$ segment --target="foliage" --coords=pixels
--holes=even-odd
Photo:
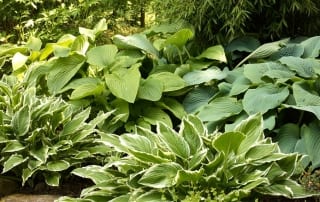
[[[58,186],[60,178],[67,174],[66,171],[89,162],[98,164],[102,163],[104,158],[98,156],[106,155],[109,151],[104,147],[94,141],[97,137],[96,125],[102,125],[113,112],[105,113],[99,113],[97,117],[89,121],[90,108],[82,109],[67,103],[60,98],[45,96],[43,95],[37,96],[35,87],[27,88],[14,77],[5,76],[0,82],[0,138],[1,158],[0,162],[1,166],[2,174],[12,173],[16,176],[21,177],[22,183],[31,182],[40,174],[43,176],[47,184],[53,186]]]
[[[264,138],[262,117],[255,114],[237,125],[234,131],[223,133],[216,133],[208,134],[200,120],[194,116],[188,116],[183,119],[178,133],[159,121],[157,125],[157,134],[147,129],[137,128],[136,133],[131,134],[116,135],[101,133],[101,142],[124,154],[123,157],[110,162],[103,167],[93,166],[79,168],[72,171],[75,175],[91,179],[96,185],[83,190],[81,197],[90,201],[188,201],[197,199],[207,201],[239,201],[248,197],[254,192],[271,195],[284,196],[292,198],[311,196],[301,186],[291,179],[299,165],[300,157],[296,154],[287,154],[281,153],[279,147],[268,138]],[[73,201],[69,198],[62,198],[58,201]]]
[[[211,41],[221,43],[228,43],[234,38],[248,34],[254,34],[261,39],[266,40],[275,39],[283,37],[303,35],[313,36],[315,33],[319,33],[319,25],[320,21],[314,19],[319,19],[319,5],[317,0],[305,0],[307,1],[296,0],[288,2],[284,1],[269,0],[265,1],[255,0],[230,1],[208,0],[194,1],[196,0],[178,0],[172,1],[168,0],[155,1],[155,9],[160,10],[157,16],[162,21],[169,21],[173,22],[177,19],[184,19],[194,25],[197,31],[197,38],[206,46]]]

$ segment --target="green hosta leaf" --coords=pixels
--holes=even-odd
[[[82,35],[81,35],[77,37],[74,41],[71,48],[71,51],[75,51],[80,54],[85,55],[90,45],[89,41],[88,43],[88,38],[86,36]]]
[[[170,98],[166,97],[168,98],[164,98],[160,101],[155,104],[163,108],[168,110],[173,113],[174,116],[180,119],[182,119],[182,117],[186,115],[186,113],[182,105],[175,99]]]
[[[159,54],[157,50],[154,47],[151,42],[147,39],[145,35],[141,34],[133,34],[135,35],[124,36],[120,35],[116,35],[113,37],[113,41],[115,45],[116,45],[120,48],[127,49],[140,49],[147,52],[157,56],[159,56]]]
[[[54,44],[53,47],[53,52],[56,57],[65,57],[69,56],[71,50],[72,49],[63,45]]]
[[[10,140],[8,141],[7,141],[6,145],[2,150],[1,152],[3,153],[7,153],[16,152],[23,150],[27,147],[23,145],[18,141],[16,140]]]
[[[175,132],[172,128],[160,122],[160,123],[157,124],[157,128],[158,134],[161,139],[168,149],[178,156],[184,159],[188,159],[190,155],[190,148],[187,141],[179,134]]]
[[[319,62],[313,59],[304,59],[296,57],[290,56],[286,57],[282,57],[279,61],[283,64],[287,65],[289,68],[290,69],[296,72],[299,76],[307,78],[315,77],[316,75],[316,73],[314,69],[315,68],[317,67],[319,70],[320,66]]]
[[[277,60],[281,58],[281,57],[290,56],[298,57],[302,56],[302,55],[304,51],[304,47],[300,44],[287,44],[286,46],[282,48],[277,52],[275,54],[271,55],[270,59],[275,60]]]
[[[189,86],[190,85],[195,85],[203,83],[208,82],[214,79],[217,80],[221,80],[225,78],[227,76],[226,73],[217,68],[210,68],[202,71],[200,70],[196,70],[188,73],[183,76],[183,78]]]
[[[270,56],[274,53],[278,51],[280,48],[284,46],[284,44],[288,42],[288,39],[284,39],[279,41],[268,43],[262,45],[250,54],[239,63],[237,65],[235,68],[239,67],[240,66],[245,62],[250,59],[256,59],[265,58]]]
[[[199,86],[192,90],[188,93],[183,101],[183,106],[187,113],[193,113],[197,111],[201,106],[207,105],[214,94],[215,92],[213,89],[213,88],[205,86]]]
[[[61,174],[56,172],[51,172],[49,173],[44,173],[45,180],[46,184],[48,184],[50,186],[59,186],[60,178],[61,178]]]
[[[24,158],[22,155],[16,154],[12,155],[3,163],[3,168],[2,173],[8,172],[9,171],[19,165],[23,163],[28,160],[28,156],[27,158]]]
[[[237,154],[237,151],[240,145],[245,138],[245,135],[239,132],[226,132],[226,133],[219,135],[218,136],[216,139],[214,139],[212,143],[214,147],[218,152],[222,152],[224,154],[225,158],[228,158],[229,155],[233,153],[233,154]]]
[[[245,157],[248,161],[253,161],[264,158],[264,157],[268,156],[277,151],[277,147],[278,148],[276,144],[260,144],[252,147],[246,152]]]
[[[130,111],[129,107],[129,103],[121,99],[117,99],[119,98],[116,99],[111,102],[111,103],[112,106],[115,110],[114,114],[116,114],[123,117],[120,118],[121,121],[126,122],[128,120]]]
[[[159,72],[161,73],[156,73],[149,76],[150,79],[156,79],[163,84],[163,92],[167,92],[179,90],[185,87],[186,85],[185,81],[180,77],[179,76],[169,72]]]
[[[15,113],[12,119],[12,124],[11,122],[14,131],[17,136],[22,136],[26,134],[29,130],[31,119],[30,111],[29,106],[26,105],[19,109],[20,110],[16,113]]]
[[[269,110],[277,107],[283,103],[289,95],[289,91],[287,87],[280,88],[270,84],[271,85],[267,85],[261,86],[255,89],[249,89],[245,94],[243,100],[243,107],[245,111],[249,114],[261,113],[263,114],[265,113]]]
[[[28,39],[27,45],[26,43],[26,48],[27,46],[30,50],[35,51],[39,51],[41,49],[42,43],[40,39],[32,36]]]
[[[81,99],[90,96],[94,95],[98,95],[102,93],[104,89],[105,89],[103,84],[101,82],[97,83],[93,83],[94,82],[90,83],[84,83],[81,85],[75,88],[73,92],[71,93],[70,100]]]
[[[174,45],[181,49],[189,40],[193,38],[194,34],[192,30],[188,29],[181,29],[172,35],[168,37],[167,38],[165,42],[164,42],[166,45],[171,44],[169,45]]]
[[[181,166],[177,164],[172,162],[172,163],[157,164],[153,166],[146,170],[146,171],[138,182],[140,184],[150,187],[159,189],[164,188],[171,187],[175,185],[177,183],[176,178],[177,175],[179,170],[183,170]]]
[[[111,92],[116,96],[129,102],[132,103],[134,102],[138,93],[139,85],[141,76],[140,73],[139,68],[140,64],[135,64],[137,65],[133,65],[130,69],[121,68],[116,70],[110,74],[105,74],[105,77],[106,83]]]
[[[156,107],[146,106],[143,110],[141,115],[142,115],[144,120],[153,125],[156,125],[157,122],[160,121],[171,127],[172,127],[172,122],[170,117],[168,114],[158,107]]]
[[[153,101],[157,101],[161,99],[163,90],[163,84],[158,80],[155,78],[147,78],[146,80],[142,79],[141,78],[140,85],[137,96],[138,98]]]
[[[91,49],[87,52],[87,58],[88,56],[87,62],[92,65],[95,65],[101,67],[105,67],[109,65],[116,60],[115,59],[118,49],[115,45],[104,45],[102,46],[98,46]]]
[[[301,43],[301,44],[304,48],[304,52],[302,57],[305,58],[315,58],[319,56],[320,46],[320,36],[317,36],[309,38],[308,39],[302,42]]]
[[[307,153],[308,154],[310,159],[311,159],[313,169],[320,167],[320,158],[319,154],[320,150],[320,138],[319,134],[320,126],[315,124],[310,124],[310,126],[309,127],[305,126],[302,127],[301,132],[302,140],[304,141]]]
[[[19,52],[17,52],[12,58],[12,65],[13,71],[15,71],[24,66],[28,59],[28,56],[26,56],[22,54]]]
[[[203,143],[202,139],[200,135],[202,135],[193,124],[193,123],[188,120],[189,119],[184,118],[182,121],[179,132],[180,135],[185,139],[189,146],[190,150],[190,154],[193,155],[197,154],[199,151],[203,149]]]
[[[297,106],[320,106],[320,97],[317,92],[315,92],[314,88],[307,83],[308,82],[302,81],[304,82],[296,82],[292,85],[293,95],[296,102]]]
[[[36,169],[24,168],[22,172],[22,177],[21,175],[22,179],[22,187],[28,179],[38,170]]]
[[[260,42],[255,38],[248,36],[243,36],[245,37],[240,37],[235,39],[228,44],[226,48],[226,51],[229,52],[239,51],[242,52],[252,52],[260,46]]]
[[[85,60],[84,56],[78,55],[79,54],[74,54],[67,57],[57,59],[53,64],[48,75],[48,79],[47,81],[50,92],[55,93],[61,90],[73,77],[79,70],[83,64]]]
[[[199,118],[203,121],[217,121],[222,120],[231,116],[238,114],[242,111],[242,103],[238,102],[236,98],[226,97],[221,97],[213,100],[208,104],[204,106],[200,109],[198,114]]]
[[[30,151],[30,155],[39,161],[43,162],[44,163],[46,162],[49,155],[48,156],[49,147],[46,145],[43,146],[39,149],[31,149]]]
[[[70,167],[70,163],[64,160],[59,160],[55,161],[51,161],[47,163],[46,167],[48,171],[52,171],[57,172],[65,170],[69,168]]]
[[[208,150],[206,149],[204,149],[200,151],[192,156],[192,157],[188,162],[188,168],[191,170],[195,168],[201,164],[203,162],[206,157],[208,153]]]
[[[281,127],[278,133],[277,137],[277,141],[280,148],[283,153],[291,153],[295,152],[295,148],[297,143],[300,138],[300,129],[298,125],[296,124],[289,123],[282,126]]]
[[[196,57],[199,59],[204,58],[213,60],[217,60],[222,62],[227,63],[226,55],[225,54],[224,49],[221,45],[218,45],[207,48],[205,51],[204,51],[198,56]]]
[[[242,142],[239,148],[237,154],[241,154],[248,151],[251,147],[264,138],[263,129],[263,120],[261,114],[255,114],[257,115],[252,115],[248,118],[247,119],[242,121],[235,127],[234,131],[238,131],[243,133],[246,137],[245,138]]]
[[[80,177],[90,179],[96,184],[98,184],[109,180],[113,178],[114,176],[109,173],[102,167],[94,165],[84,167],[75,169],[71,173]]]

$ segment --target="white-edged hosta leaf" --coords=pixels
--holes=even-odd
[[[18,112],[15,113],[12,119],[12,123],[11,124],[13,128],[14,133],[18,136],[22,136],[26,134],[29,130],[31,120],[31,116],[29,107],[30,106],[26,105],[21,108],[20,108]]]
[[[311,78],[316,76],[316,73],[314,69],[315,68],[319,69],[320,67],[320,66],[319,62],[314,59],[309,59],[311,58],[306,59],[290,56],[286,56],[288,57],[282,57],[279,61],[283,64],[287,65],[289,69],[296,72],[299,76],[307,78]]]
[[[147,169],[141,178],[138,182],[140,184],[150,187],[160,189],[174,186],[177,183],[176,178],[177,175],[179,170],[182,170],[182,167],[178,164],[171,162],[172,163],[157,164]]]
[[[195,183],[199,182],[201,178],[202,178],[204,173],[204,169],[202,168],[197,170],[191,171],[193,170],[188,170],[182,169],[178,171],[176,179],[177,180],[177,184],[181,184],[185,182],[191,182]]]
[[[78,131],[81,130],[82,126],[84,123],[88,118],[90,114],[90,108],[86,108],[86,109],[79,113],[74,116],[73,119],[66,123],[63,128],[60,134],[61,136],[65,135],[69,135]]]
[[[50,161],[46,164],[46,168],[47,170],[57,172],[65,170],[69,168],[70,167],[70,163],[64,160],[57,160],[55,161]]]
[[[320,36],[317,36],[306,39],[305,41],[301,42],[301,44],[304,48],[304,52],[302,56],[304,58],[315,58],[319,56],[320,48]]]
[[[24,185],[27,180],[31,177],[32,177],[32,175],[39,169],[30,169],[28,166],[26,169],[25,167],[22,171],[22,177],[21,175],[22,179],[22,186]]]
[[[199,135],[202,135],[193,124],[194,123],[190,122],[187,118],[184,118],[182,121],[179,132],[180,135],[185,139],[189,146],[190,150],[190,155],[194,155],[200,151],[202,148],[203,150],[203,144],[202,137]]]
[[[133,201],[138,202],[155,202],[164,201],[163,198],[163,193],[155,190],[152,190],[142,194]],[[112,200],[111,202],[126,202],[130,200],[128,199],[126,199],[122,201],[116,201]]]
[[[257,48],[256,50],[251,53],[245,58],[240,62],[239,62],[235,68],[239,67],[240,66],[245,62],[250,59],[256,59],[265,58],[270,56],[276,52],[282,47],[283,47],[285,43],[287,43],[289,39],[285,39],[278,41],[274,42],[266,43]]]
[[[3,168],[2,173],[8,172],[9,171],[19,165],[23,163],[28,160],[28,157],[24,158],[22,155],[18,154],[14,154],[10,156],[3,164]]]
[[[192,170],[193,169],[200,165],[205,158],[206,158],[208,150],[206,149],[202,149],[202,150],[197,152],[197,153],[192,156],[192,157],[188,162],[188,169]]]
[[[163,90],[163,84],[158,80],[154,78],[148,78],[146,79],[141,79],[140,84],[138,91],[137,97],[141,99],[153,101],[157,101],[161,99]]]
[[[221,151],[224,155],[226,159],[227,158],[233,153],[234,154],[238,154],[236,153],[243,140],[245,139],[245,135],[240,132],[227,132],[220,135],[218,135],[218,137],[213,140],[212,144],[217,151],[218,152],[220,153]]]
[[[46,184],[50,186],[59,186],[60,178],[61,178],[61,174],[56,172],[47,172],[42,175],[44,175]]]
[[[277,141],[280,148],[283,153],[291,153],[295,152],[295,148],[297,143],[300,138],[300,129],[298,125],[297,124],[289,123],[288,124],[282,125],[280,129],[279,130],[277,137]]]
[[[43,145],[42,147],[38,149],[34,149],[34,148],[29,151],[30,155],[39,161],[43,162],[44,163],[46,162],[49,155],[48,156],[49,147],[47,145]]]
[[[22,54],[19,52],[17,52],[12,58],[12,65],[13,71],[15,71],[24,66],[28,59],[28,56],[26,56]]]
[[[96,184],[103,183],[101,182],[107,181],[113,178],[115,176],[113,176],[109,173],[102,167],[95,165],[90,165],[88,166],[74,169],[71,173],[80,177],[90,179]]]
[[[207,105],[210,100],[214,94],[215,92],[213,88],[212,87],[204,86],[199,86],[190,91],[185,97],[185,98],[183,101],[183,106],[187,113],[193,113],[197,111],[201,106],[206,105]]]
[[[177,75],[170,72],[159,72],[161,73],[156,73],[149,76],[149,78],[156,79],[163,84],[163,92],[167,92],[179,90],[185,87],[186,85],[185,81],[180,77]]]
[[[183,78],[189,86],[190,85],[195,85],[208,82],[214,79],[217,80],[221,80],[225,78],[227,76],[226,73],[217,68],[208,68],[210,69],[202,70],[195,70],[184,75]]]
[[[242,110],[242,105],[236,98],[226,97],[222,97],[214,99],[208,104],[206,105],[199,109],[198,117],[203,121],[219,121],[229,117],[235,115],[239,114]]]
[[[147,52],[157,56],[159,56],[159,54],[158,52],[152,44],[146,37],[145,35],[141,34],[135,34],[127,36],[117,35],[116,34],[113,38],[113,41],[115,45],[116,45],[120,48],[129,49],[140,49]]]
[[[257,160],[262,159],[267,156],[271,155],[271,154],[276,152],[278,147],[277,146],[276,144],[259,144],[252,147],[246,152],[245,157],[248,162]]]
[[[6,143],[6,145],[2,150],[1,152],[4,153],[8,153],[17,152],[25,149],[27,147],[23,145],[17,140],[8,140]]]
[[[269,110],[277,107],[281,105],[286,99],[289,95],[289,91],[287,87],[280,88],[270,84],[271,85],[267,85],[261,86],[255,89],[249,89],[245,94],[243,100],[243,107],[245,111],[249,114],[261,113],[263,114],[267,112]]]
[[[141,64],[137,64],[132,66],[132,67],[128,69],[124,68],[117,69],[110,74],[105,74],[105,79],[107,86],[112,93],[113,94],[117,97],[125,100],[128,102],[133,103],[135,100],[138,93],[141,75],[140,74],[139,68]]]
[[[109,65],[113,62],[115,61],[116,53],[117,55],[118,50],[117,46],[109,44],[108,45],[98,46],[91,49],[87,52],[87,58],[88,56],[87,62],[92,65],[95,65],[101,67],[105,67]]]
[[[296,82],[292,84],[293,95],[297,106],[320,106],[320,97],[314,89],[308,82],[304,81],[300,82]]]
[[[204,58],[214,60],[218,60],[218,61],[226,63],[227,61],[223,46],[219,45],[218,45],[207,48],[205,51],[204,51],[198,56],[195,58],[199,59]]]
[[[170,127],[166,125],[161,122],[160,121],[157,125],[157,129],[158,135],[161,139],[168,149],[176,155],[183,159],[188,159],[190,155],[190,148],[187,141],[181,135],[176,132]]]
[[[47,84],[48,84],[49,91],[53,93],[56,93],[62,89],[73,77],[76,74],[83,64],[85,60],[85,57],[81,55],[75,54],[74,54],[67,57],[61,58],[59,58],[55,61],[50,69],[48,76]]]
[[[162,99],[158,102],[155,104],[161,107],[170,111],[176,117],[180,119],[186,115],[186,113],[183,107],[180,102],[179,102],[175,99],[167,97]]]
[[[146,137],[140,135],[134,134],[124,134],[119,137],[120,143],[126,147],[126,148],[151,154],[155,152],[155,145]]]
[[[245,138],[242,142],[238,150],[238,154],[241,154],[249,150],[250,148],[251,147],[264,138],[263,127],[263,119],[261,115],[262,114],[256,114],[250,116],[246,119],[242,121],[235,127],[234,131],[238,131],[243,133],[246,137]]]

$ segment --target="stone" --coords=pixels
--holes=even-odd
[[[18,194],[14,194],[12,195],[11,195],[1,198],[0,202],[53,202],[61,196],[55,195],[34,195]]]

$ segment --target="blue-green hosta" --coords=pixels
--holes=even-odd
[[[57,186],[61,177],[60,173],[71,169],[90,161],[98,163],[104,159],[99,159],[99,155],[106,155],[108,151],[105,146],[94,141],[97,137],[97,126],[108,127],[106,121],[113,112],[103,113],[101,112],[97,114],[96,118],[89,118],[91,108],[81,109],[65,102],[60,98],[40,95],[36,95],[36,88],[27,88],[14,77],[5,76],[0,82],[0,147],[1,153],[0,166],[2,174],[7,174],[19,177],[21,176],[22,184],[33,179],[38,174],[44,175],[46,183],[49,185]],[[115,120],[109,120],[111,124]]]
[[[78,176],[91,179],[96,185],[83,190],[80,199],[72,199],[68,197],[63,197],[58,201],[135,201],[139,202],[146,201],[240,201],[249,197],[254,193],[292,198],[311,196],[293,178],[300,164],[300,157],[297,153],[285,154],[281,152],[278,145],[272,142],[270,138],[265,138],[263,132],[263,121],[260,114],[251,116],[237,125],[233,131],[222,133],[217,132],[209,134],[199,119],[194,116],[190,115],[183,119],[178,132],[161,122],[157,124],[156,134],[145,128],[137,128],[136,133],[130,134],[116,135],[101,133],[101,142],[121,153],[121,157],[115,158],[104,166],[93,165],[76,169],[72,173]]]

